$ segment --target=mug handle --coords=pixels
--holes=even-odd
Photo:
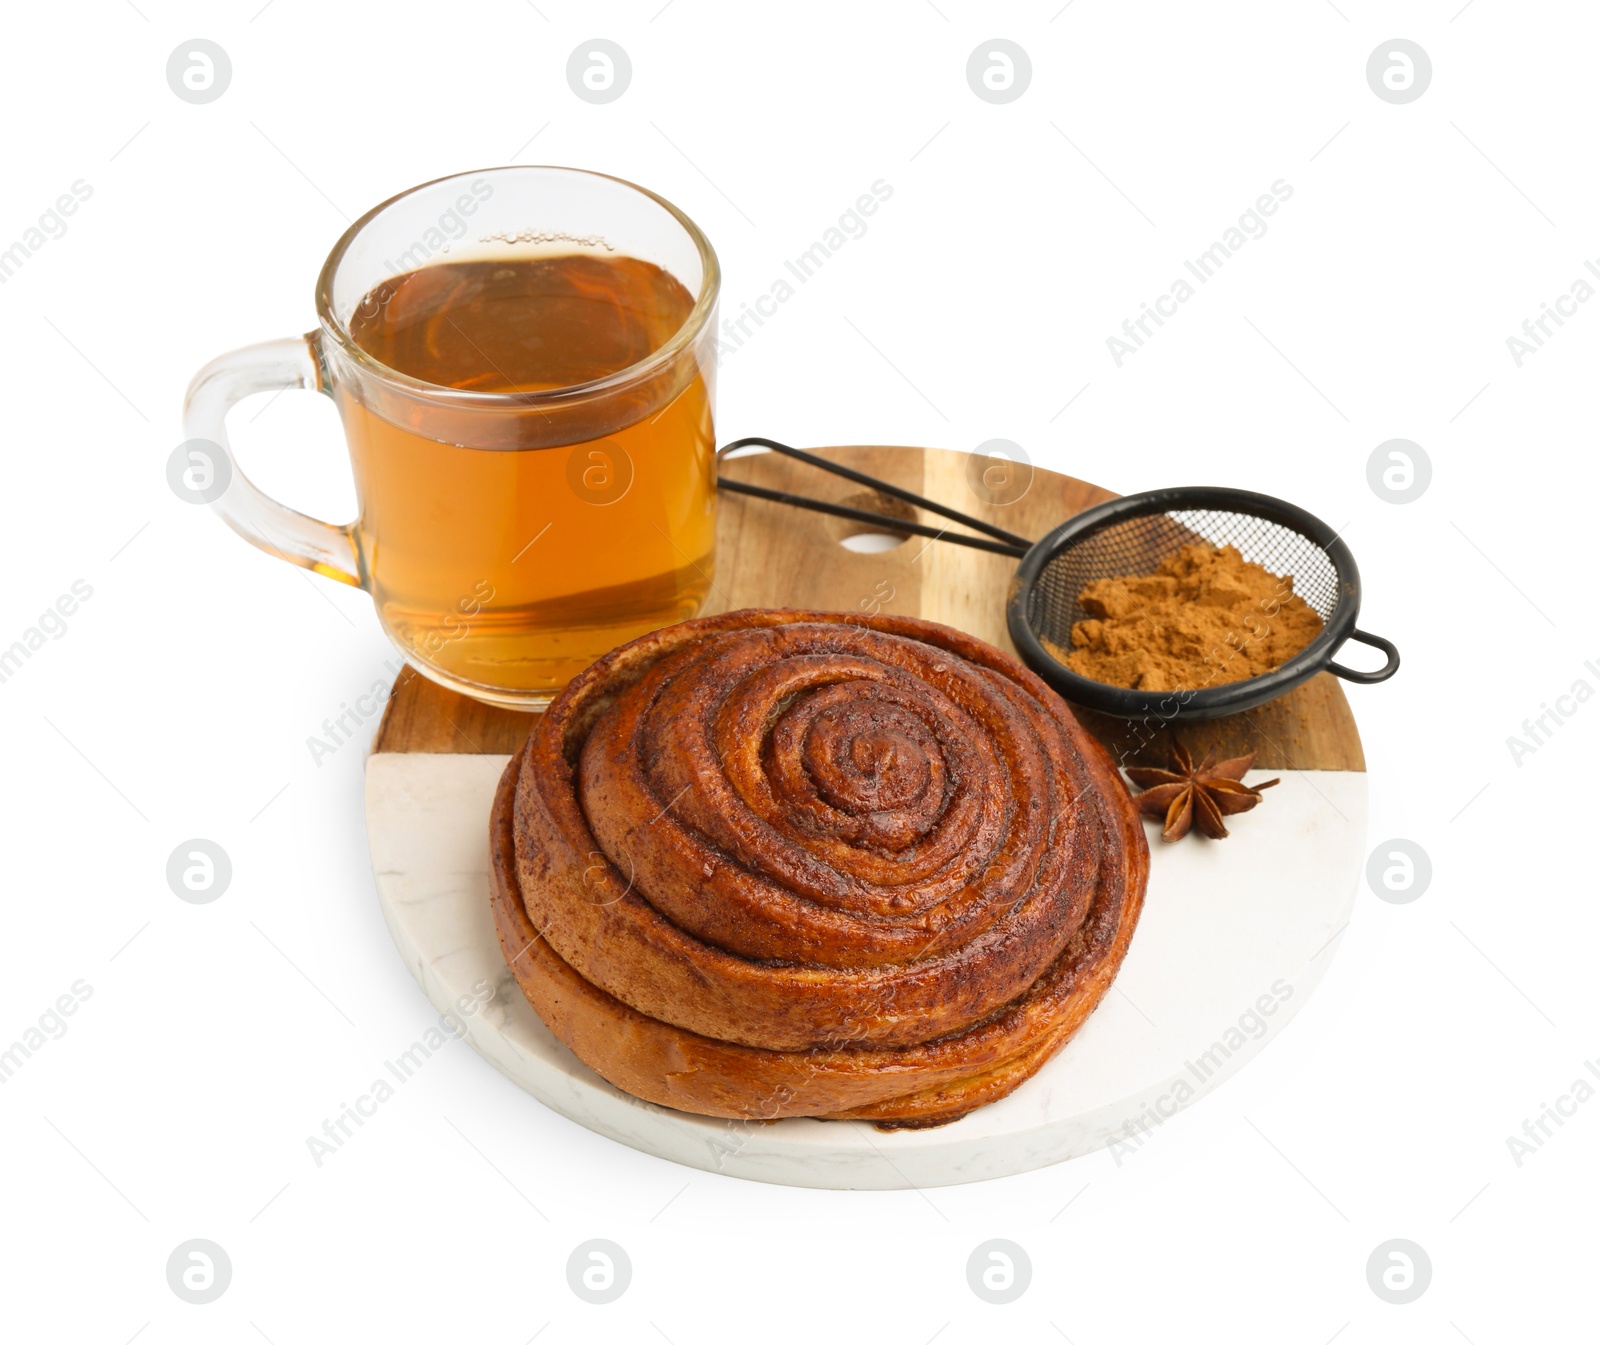
[[[302,514],[269,497],[247,479],[231,452],[225,423],[227,413],[240,399],[257,392],[301,388],[327,392],[327,386],[318,352],[319,333],[261,343],[216,358],[199,371],[189,387],[184,403],[184,431],[191,457],[207,457],[212,446],[217,452],[210,466],[213,474],[227,472],[226,485],[211,506],[235,532],[264,551],[343,583],[364,589],[353,524],[335,525]]]

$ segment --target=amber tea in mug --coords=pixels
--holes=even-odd
[[[395,424],[353,398],[338,397],[362,495],[359,540],[382,621],[398,642],[466,685],[555,690],[606,649],[697,611],[710,585],[714,538],[713,441],[708,389],[699,376],[667,398],[639,401],[634,422],[612,432],[582,416],[571,417],[572,446],[481,449],[449,443],[423,407],[410,424]],[[428,383],[499,393],[540,392],[592,383],[632,366],[659,349],[686,323],[695,300],[678,280],[656,265],[629,257],[571,255],[518,260],[446,262],[388,281],[367,295],[350,322],[350,337],[373,360]],[[457,534],[449,549],[438,546],[441,531]]]
[[[438,682],[483,699],[533,709],[545,703],[580,669],[619,643],[697,612],[713,583],[715,529],[713,404],[716,260],[699,229],[666,202],[619,180],[566,169],[514,167],[430,183],[380,206],[352,228],[329,258],[317,296],[323,326],[302,342],[274,342],[213,363],[191,389],[188,433],[227,452],[221,417],[236,397],[270,386],[313,386],[332,395],[344,424],[357,490],[359,518],[342,529],[305,518],[259,494],[228,459],[230,484],[214,504],[234,527],[260,546],[370,592],[384,627],[414,666]]]

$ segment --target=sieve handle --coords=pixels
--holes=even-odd
[[[718,462],[734,451],[747,446],[760,446],[873,489],[952,520],[1005,544],[1001,546],[957,534],[904,523],[891,517],[851,509],[786,492],[768,490],[719,477],[719,485],[733,491],[827,514],[887,525],[889,531],[921,535],[1022,558],[1032,545],[1026,538],[895,485],[810,452],[759,436],[749,436],[725,445],[716,451]]]
[[[1386,663],[1375,671],[1364,671],[1351,669],[1330,661],[1327,667],[1328,671],[1345,680],[1363,684],[1372,684],[1385,681],[1396,672],[1400,664],[1400,657],[1396,646],[1387,639],[1354,629],[1347,638],[1380,650],[1386,657]]]
[[[938,529],[912,521],[762,487],[718,475],[718,489],[742,494],[829,515],[880,526],[889,534],[910,534],[962,544],[973,548],[1020,559],[1026,554],[1028,547],[951,532],[948,527]]]

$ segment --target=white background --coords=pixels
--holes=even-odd
[[[1596,17],[1587,5],[1283,0],[1248,5],[887,3],[339,4],[105,0],[8,12],[1,98],[8,128],[0,248],[82,178],[94,195],[0,287],[0,360],[7,372],[1,646],[81,578],[94,595],[1,689],[7,878],[0,974],[0,1046],[20,1036],[78,979],[94,993],[0,1088],[6,1335],[63,1341],[620,1340],[1152,1341],[1526,1341],[1591,1335],[1600,1098],[1587,1103],[1518,1167],[1506,1141],[1600,1057],[1591,797],[1600,705],[1591,701],[1518,766],[1506,741],[1596,661],[1593,382],[1600,304],[1585,306],[1518,368],[1505,342],[1600,257],[1594,163]],[[511,160],[587,166],[644,183],[684,207],[710,234],[725,268],[724,316],[765,290],[877,178],[894,197],[723,369],[719,431],[808,443],[1021,444],[1038,463],[1122,490],[1213,481],[1288,496],[1345,531],[1366,581],[1362,625],[1398,641],[1406,664],[1390,684],[1350,690],[1372,773],[1372,842],[1409,837],[1432,856],[1433,884],[1410,905],[1363,893],[1324,987],[1265,1055],[1119,1165],[1109,1154],[982,1186],[886,1194],[782,1190],[685,1170],[597,1138],[548,1112],[455,1042],[319,1169],[305,1143],[435,1017],[394,952],[377,911],[361,822],[362,745],[314,765],[305,739],[379,677],[389,653],[365,597],[256,554],[165,484],[185,384],[220,351],[311,327],[314,275],[349,218],[416,181]],[[258,483],[310,512],[342,520],[354,503],[332,406],[300,393],[238,410],[234,442]],[[1105,342],[1279,178],[1294,192],[1260,236],[1119,369]],[[210,906],[179,903],[164,880],[168,854],[188,837],[213,838],[233,859],[232,887]],[[619,1302],[595,1308],[568,1291],[566,1256],[591,1236],[626,1247],[634,1280]],[[988,1306],[967,1288],[966,1257],[991,1236],[1028,1249],[1034,1282],[1015,1304]],[[624,45],[633,84],[609,106],[582,103],[565,83],[567,54],[596,35]],[[1367,55],[1396,35],[1422,44],[1435,73],[1419,101],[1391,106],[1367,87]],[[167,88],[168,53],[194,36],[221,43],[234,65],[226,95],[194,107]],[[215,1304],[184,1304],[166,1285],[167,1255],[194,1236],[225,1247],[234,1278]],[[1021,43],[1034,69],[1024,97],[992,106],[967,87],[968,53],[996,35]],[[1434,1279],[1418,1302],[1393,1307],[1367,1286],[1367,1256],[1395,1236],[1425,1247]],[[1368,487],[1368,455],[1394,436],[1422,444],[1435,474],[1421,500],[1395,506]]]

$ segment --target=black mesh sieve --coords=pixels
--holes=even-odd
[[[1109,714],[1168,719],[1204,719],[1249,709],[1289,690],[1325,669],[1350,682],[1373,683],[1388,679],[1400,665],[1393,643],[1356,629],[1361,587],[1354,559],[1346,545],[1328,525],[1294,504],[1252,492],[1216,487],[1169,488],[1113,499],[1068,519],[1034,544],[1003,528],[821,456],[763,437],[747,437],[719,448],[718,462],[744,448],[762,448],[806,463],[962,525],[966,533],[744,482],[719,473],[719,489],[880,526],[891,533],[920,536],[1017,558],[1021,561],[1007,598],[1007,626],[1015,646],[1028,666],[1066,699]],[[1173,693],[1124,688],[1087,679],[1067,667],[1054,652],[1070,648],[1072,624],[1085,617],[1078,595],[1096,579],[1151,573],[1180,546],[1198,542],[1236,547],[1245,558],[1291,580],[1292,589],[1323,618],[1324,628],[1308,645],[1270,673]],[[1385,665],[1372,671],[1347,668],[1332,660],[1348,639],[1383,651]]]
[[[1069,519],[1033,546],[1023,558],[1008,602],[1008,629],[1027,664],[1066,699],[1109,714],[1133,718],[1202,719],[1247,710],[1287,691],[1324,669],[1353,682],[1381,682],[1398,668],[1398,654],[1391,642],[1356,629],[1361,586],[1353,555],[1331,527],[1295,505],[1256,493],[1214,487],[1162,489],[1114,499]],[[1096,579],[1150,574],[1182,545],[1235,546],[1244,558],[1288,579],[1292,588],[1323,620],[1323,630],[1303,649],[1267,674],[1175,692],[1118,687],[1088,679],[1066,667],[1057,652],[1071,648],[1072,625],[1086,616],[1078,596]],[[1351,638],[1384,651],[1387,662],[1372,672],[1343,667],[1332,660],[1342,644]]]

